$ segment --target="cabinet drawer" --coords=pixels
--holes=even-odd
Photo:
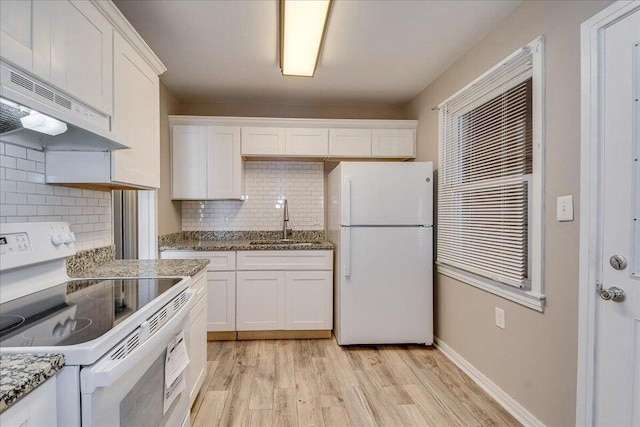
[[[169,250],[165,251],[161,251],[160,259],[209,259],[210,263],[207,267],[207,271],[232,271],[236,269],[236,261],[235,252],[231,251],[174,251]]]
[[[242,155],[280,155],[284,153],[285,149],[285,128],[257,127],[243,127],[241,132],[242,138],[241,146],[242,148]]]
[[[331,270],[333,262],[333,251],[285,251],[280,250],[276,251],[238,251],[237,270]]]
[[[316,156],[328,156],[328,130],[320,128],[290,128],[286,129],[285,150],[285,155]]]

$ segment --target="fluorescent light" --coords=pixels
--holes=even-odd
[[[21,118],[20,119],[23,126],[28,129],[53,136],[61,134],[67,131],[67,124],[56,119],[33,110],[29,115]]]
[[[302,76],[312,77],[315,72],[330,9],[331,0],[280,0],[280,43],[281,69],[283,75]]]

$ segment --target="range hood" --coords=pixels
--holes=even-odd
[[[115,136],[111,131],[111,117],[77,101],[42,81],[0,60],[0,140],[34,148],[52,151],[109,151],[130,148],[114,140]]]

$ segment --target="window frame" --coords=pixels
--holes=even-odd
[[[475,85],[496,71],[511,59],[521,54],[525,50],[530,51],[532,62],[531,76],[532,80],[532,153],[533,159],[532,174],[522,176],[530,184],[529,189],[528,219],[529,223],[529,260],[530,288],[525,290],[501,283],[449,265],[437,263],[437,272],[444,275],[543,313],[545,304],[544,283],[543,279],[544,265],[544,144],[545,137],[544,120],[544,38],[540,36],[531,42],[517,50],[463,88],[439,104],[439,156],[442,151],[445,140],[445,134],[443,126],[445,122],[445,107],[446,103],[469,90]],[[493,89],[478,96],[474,104],[483,99],[488,100],[497,93]],[[498,92],[505,93],[505,89]]]

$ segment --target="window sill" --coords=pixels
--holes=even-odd
[[[524,306],[540,312],[544,312],[545,299],[545,295],[534,291],[525,291],[503,285],[482,277],[447,266],[443,265],[437,265],[437,272],[444,275],[504,298]]]

